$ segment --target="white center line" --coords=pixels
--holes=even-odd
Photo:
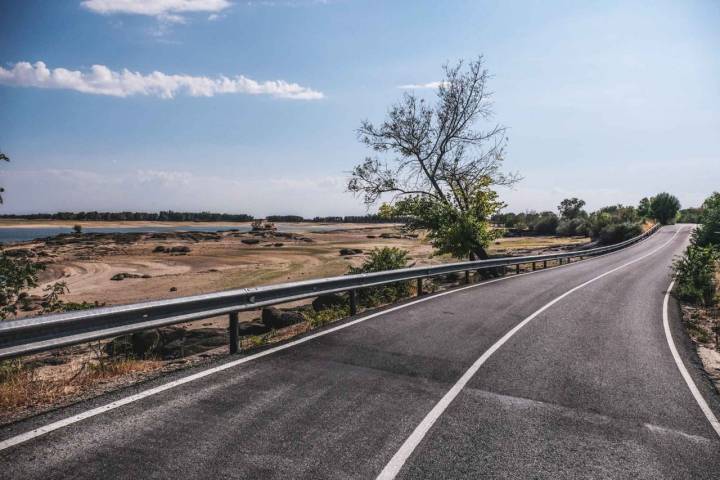
[[[569,290],[538,309],[509,331],[478,358],[425,417],[403,444],[377,477],[378,480],[391,480],[395,478],[410,456],[426,435],[430,429],[488,358],[521,329],[536,317],[555,304],[569,295],[600,279],[628,266],[640,261],[659,251],[671,243],[683,229],[677,230],[671,238],[657,248],[644,255],[610,270],[591,279]]]

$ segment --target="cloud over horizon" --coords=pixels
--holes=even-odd
[[[182,18],[177,14],[188,13],[218,13],[230,7],[231,3],[227,0],[85,0],[80,3],[85,8],[95,13],[106,15],[115,14],[130,14],[175,19]]]
[[[439,81],[434,81],[432,82],[423,83],[417,84],[410,84],[400,85],[396,88],[403,89],[436,89],[447,82]]]
[[[298,100],[316,100],[325,97],[322,93],[313,89],[283,80],[273,80],[260,82],[241,75],[229,77],[223,75],[215,77],[168,74],[156,71],[146,75],[126,69],[116,72],[103,65],[93,65],[88,71],[70,70],[63,68],[49,69],[44,62],[39,61],[33,64],[26,62],[17,62],[10,70],[0,67],[0,84],[9,86],[72,90],[83,93],[121,97],[137,95],[153,96],[170,100],[180,93],[195,97],[212,97],[219,94],[267,95],[278,98]]]

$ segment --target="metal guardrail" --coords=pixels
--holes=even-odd
[[[422,294],[422,279],[451,273],[464,272],[468,282],[470,272],[491,268],[515,266],[518,274],[522,264],[531,264],[534,271],[540,263],[547,269],[547,261],[571,262],[573,258],[592,257],[616,251],[638,242],[654,233],[660,227],[656,225],[651,229],[632,239],[614,245],[591,249],[532,256],[498,258],[395,270],[381,272],[334,277],[251,288],[246,288],[180,298],[117,306],[10,321],[0,322],[0,359],[9,358],[112,337],[144,330],[229,314],[230,352],[236,354],[238,342],[238,312],[276,304],[286,303],[329,293],[349,292],[351,314],[357,313],[357,289],[403,281],[418,280],[418,295]]]

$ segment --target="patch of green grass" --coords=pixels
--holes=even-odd
[[[337,320],[350,316],[350,310],[348,306],[338,306],[326,309],[319,311],[312,310],[303,312],[303,314],[312,328],[317,328]]]

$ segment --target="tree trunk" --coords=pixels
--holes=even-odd
[[[484,279],[493,278],[499,277],[504,275],[504,267],[493,267],[491,268],[484,268],[477,271],[480,277]],[[487,252],[484,248],[479,247],[470,253],[470,261],[482,260],[486,260],[490,258]]]
[[[470,261],[482,260],[486,260],[489,259],[489,256],[484,248],[480,247],[479,247],[472,251],[471,250],[469,257]]]

